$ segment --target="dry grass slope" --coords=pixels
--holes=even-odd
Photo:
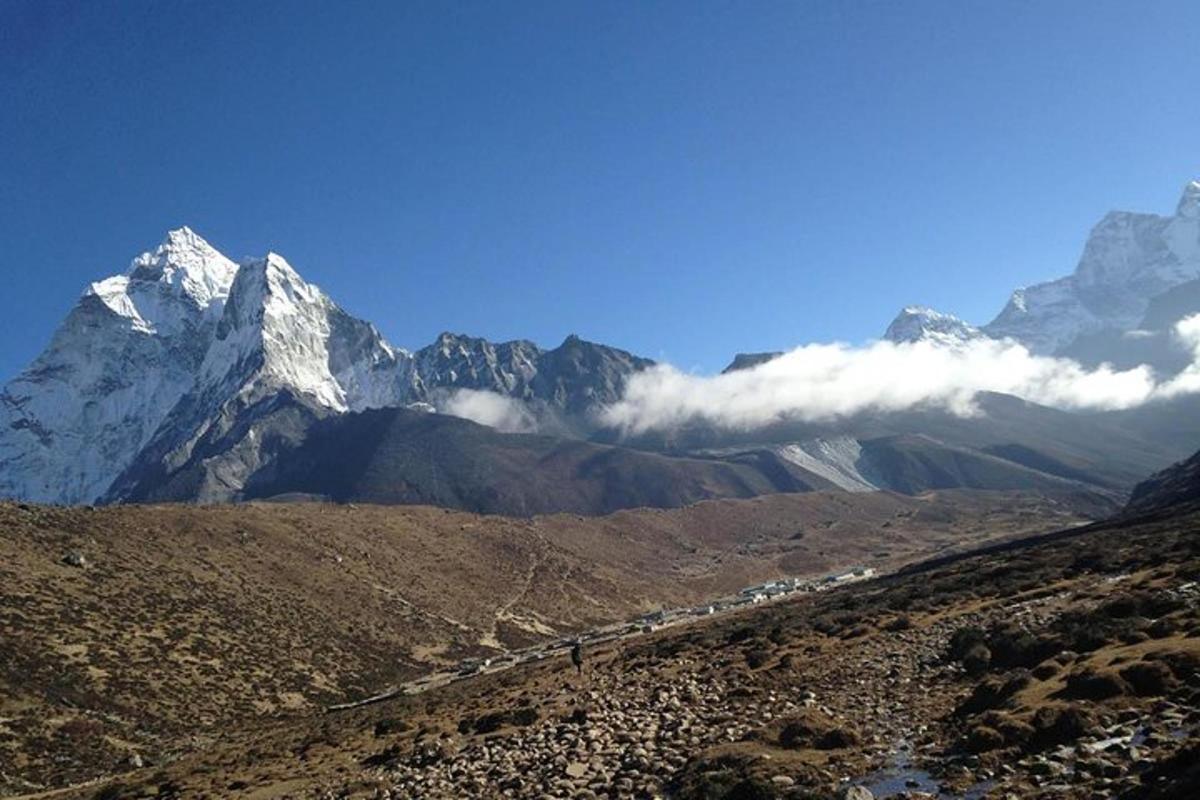
[[[658,607],[690,604],[775,575],[817,573],[858,562],[888,568],[928,554],[963,549],[979,542],[1077,522],[1081,511],[1067,498],[1052,499],[1009,493],[945,492],[919,497],[820,493],[710,502],[672,511],[638,510],[593,519],[566,515],[522,519],[487,517],[432,508],[270,504],[215,507],[135,506],[88,510],[0,503],[0,779],[10,791],[71,783],[110,773],[134,752],[162,761],[224,741],[230,732],[273,718],[304,718],[323,703],[367,694],[495,645],[518,646],[557,632],[574,631]],[[83,556],[85,567],[63,563],[70,553]]]

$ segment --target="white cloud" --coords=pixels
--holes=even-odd
[[[519,433],[532,432],[537,429],[536,420],[528,408],[519,400],[493,392],[468,389],[460,389],[455,391],[439,404],[439,411],[446,414],[462,417],[507,433]]]
[[[807,344],[755,368],[714,376],[690,375],[666,364],[632,376],[622,399],[601,412],[601,421],[631,433],[670,428],[697,419],[730,429],[754,429],[780,420],[823,421],[870,411],[897,411],[918,407],[939,407],[961,416],[976,413],[975,395],[982,391],[1002,392],[1058,408],[1108,410],[1134,407],[1147,401],[1200,391],[1200,313],[1177,323],[1176,334],[1197,355],[1192,366],[1161,384],[1148,366],[1119,371],[1107,365],[1089,370],[1073,360],[1033,355],[1017,342],[980,339],[949,347],[928,342],[898,343],[879,341],[858,347],[842,344]]]
[[[1192,351],[1193,357],[1191,364],[1159,388],[1158,395],[1166,398],[1200,391],[1200,313],[1180,320],[1174,327],[1175,336]]]

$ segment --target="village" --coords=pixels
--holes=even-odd
[[[721,597],[695,606],[665,609],[646,613],[634,619],[584,631],[549,642],[492,656],[472,657],[461,660],[456,668],[434,672],[367,698],[329,706],[326,711],[338,711],[370,705],[400,696],[417,694],[479,674],[500,672],[525,663],[540,661],[568,652],[577,643],[587,646],[646,635],[661,629],[778,600],[796,594],[818,592],[877,577],[875,568],[857,566],[815,577],[785,577],[746,587],[734,595]]]

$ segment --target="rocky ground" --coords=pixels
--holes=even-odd
[[[509,797],[854,798],[899,796],[977,798],[1185,798],[1200,792],[1200,513],[1129,520],[942,563],[866,584],[828,591],[589,650],[582,677],[562,658],[470,679],[419,695],[316,717],[307,715],[232,732],[228,742],[168,763],[146,764],[112,781],[62,795],[111,799],[128,797],[461,798]]]
[[[813,574],[859,562],[886,569],[937,552],[1030,532],[1039,525],[1077,523],[1079,510],[1068,501],[1018,493],[944,492],[914,498],[884,494],[817,493],[704,503],[682,509],[629,511],[593,519],[562,515],[524,519],[481,516],[438,509],[304,504],[209,507],[138,506],[91,509],[0,503],[0,795],[54,788],[105,776],[137,760],[162,762],[220,745],[241,730],[282,718],[310,717],[325,705],[371,694],[391,684],[456,665],[462,657],[490,654],[661,608],[690,605],[774,576]]]

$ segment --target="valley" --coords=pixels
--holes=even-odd
[[[0,743],[6,792],[74,783],[113,773],[132,758],[165,763],[224,743],[231,732],[318,713],[325,706],[369,696],[394,685],[456,666],[465,658],[493,656],[668,608],[696,605],[772,578],[815,576],[859,565],[887,571],[926,557],[1094,519],[1108,512],[1088,494],[1048,498],[1039,494],[953,490],[913,497],[884,493],[819,492],[701,503],[682,509],[625,511],[605,516],[488,517],[434,508],[295,503],[228,506],[136,506],[62,508],[0,503],[0,698]]]
[[[340,712],[300,711],[226,728],[202,748],[150,754],[115,778],[55,794],[59,797],[505,797],[868,798],[911,792],[913,796],[1059,798],[1173,798],[1189,796],[1200,785],[1194,758],[1200,734],[1200,568],[1195,507],[1183,504],[917,563],[895,574],[585,648],[584,674],[578,678],[563,655]]]

